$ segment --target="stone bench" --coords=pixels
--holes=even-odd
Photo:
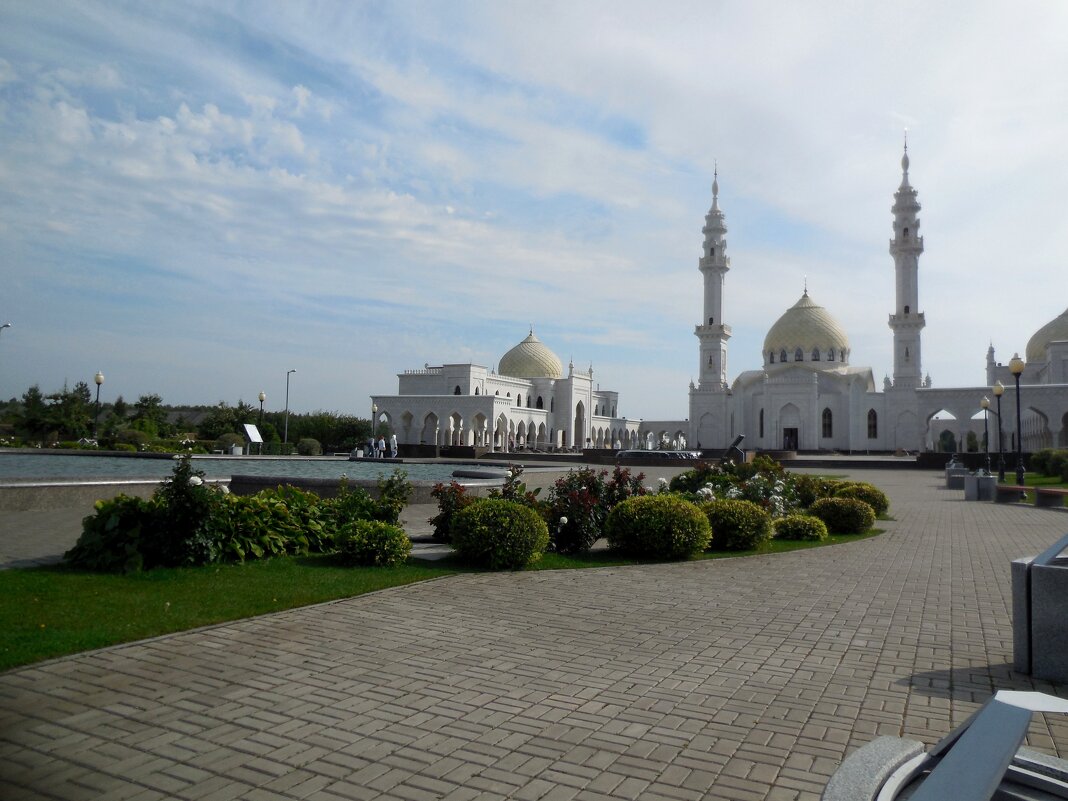
[[[1054,488],[1052,487],[1046,488],[1039,487],[1035,489],[1035,507],[1063,507],[1065,502],[1065,498],[1068,497],[1068,489],[1064,488]]]
[[[996,488],[994,500],[997,503],[1004,503],[1017,502],[1021,501],[1023,495],[1029,488],[1025,486],[998,484]]]

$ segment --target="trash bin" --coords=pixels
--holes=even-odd
[[[1014,669],[1037,678],[1059,683],[1068,683],[1068,629],[1064,622],[1068,617],[1068,557],[1064,553],[1068,547],[1068,534],[1039,556],[1016,559],[1011,564],[1013,607],[1013,645]]]
[[[230,447],[230,454],[237,456],[243,455],[243,446],[235,444]]]
[[[822,801],[975,801],[982,799],[1012,799],[1018,801],[1051,801],[1068,798],[1068,761],[1046,755],[1022,746],[1033,712],[1068,713],[1068,701],[1038,692],[999,691],[978,711],[926,753],[919,741],[890,736],[880,737],[849,755],[830,779],[821,797]]]
[[[947,489],[964,489],[964,479],[968,475],[968,471],[964,464],[957,461],[955,456],[945,465],[945,480]]]
[[[995,497],[997,481],[997,477],[981,471],[974,474],[966,474],[964,478],[965,501],[992,501]]]

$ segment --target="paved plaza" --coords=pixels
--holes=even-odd
[[[907,735],[932,744],[999,688],[1068,692],[1012,672],[1010,560],[1041,551],[1068,530],[1068,515],[1058,511],[963,501],[961,492],[943,490],[940,473],[887,470],[858,473],[889,492],[893,517],[879,537],[839,546],[772,556],[589,570],[463,575],[114,648],[0,674],[0,797],[7,799],[384,799],[731,799],[815,799],[845,754],[880,734]],[[1028,741],[1040,750],[1068,757],[1068,719],[1036,716]]]

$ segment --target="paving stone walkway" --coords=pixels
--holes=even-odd
[[[1068,530],[1068,515],[1056,511],[961,501],[962,493],[941,490],[940,473],[865,471],[860,475],[889,491],[894,517],[881,536],[841,546],[772,556],[626,568],[460,576],[86,654],[0,675],[0,797],[7,799],[402,799],[731,799],[815,799],[845,753],[881,734],[908,735],[932,744],[999,688],[1068,692],[1012,672],[1009,561],[1042,550]],[[1034,723],[1028,740],[1040,750],[1068,757],[1068,721],[1051,715]]]

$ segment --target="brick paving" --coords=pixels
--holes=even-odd
[[[908,735],[932,744],[999,688],[1068,692],[1012,672],[1009,561],[1042,550],[1068,530],[1068,515],[1053,510],[963,502],[960,492],[944,491],[938,474],[887,470],[861,473],[890,493],[895,521],[882,523],[883,535],[842,546],[772,556],[597,570],[465,575],[113,648],[0,674],[0,797],[66,799],[446,799],[647,799],[814,800],[845,754],[879,734]],[[1033,724],[1028,741],[1045,752],[1068,756],[1068,721],[1051,715]]]

